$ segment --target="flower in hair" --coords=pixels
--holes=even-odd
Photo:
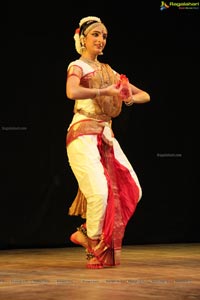
[[[78,29],[80,28],[76,29],[74,36],[75,44],[75,48],[77,52],[81,55],[82,54],[81,47],[80,36],[79,35],[80,29]]]
[[[75,30],[75,34],[78,33],[79,35],[80,31],[80,28],[78,28]]]

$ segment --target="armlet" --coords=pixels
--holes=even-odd
[[[67,78],[69,78],[71,76],[75,76],[79,78],[80,80],[82,76],[82,69],[78,66],[74,66],[74,65],[70,67],[68,71]]]

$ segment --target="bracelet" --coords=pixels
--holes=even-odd
[[[98,89],[97,88],[95,97],[96,97],[100,96],[100,89]]]
[[[134,104],[134,99],[132,97],[131,101],[127,102],[125,102],[126,107],[127,106],[130,106]]]

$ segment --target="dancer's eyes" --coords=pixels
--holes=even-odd
[[[92,35],[95,37],[99,37],[101,34],[102,33],[97,32],[93,32]],[[106,40],[107,38],[107,34],[102,34],[102,35],[103,39]]]

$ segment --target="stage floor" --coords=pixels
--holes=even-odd
[[[87,269],[84,249],[80,247],[29,249],[18,249],[0,250],[0,300],[49,300],[53,299],[64,300],[102,300],[106,299],[111,300],[141,300],[145,299],[154,300],[158,299],[167,300],[173,300],[200,299],[200,244],[175,244],[141,245],[123,246],[122,250],[121,265],[116,267],[93,270]]]

